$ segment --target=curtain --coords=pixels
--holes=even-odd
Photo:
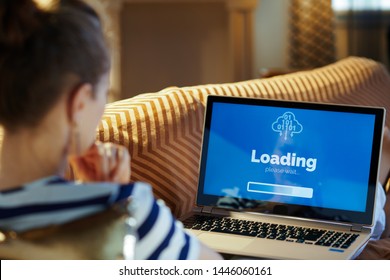
[[[334,17],[331,0],[290,0],[290,16],[289,45],[289,67],[296,69],[304,69],[318,67],[326,65],[335,61],[335,56],[334,21]]]
[[[347,36],[346,41],[347,46],[345,46],[347,55],[363,56],[388,64],[389,50],[389,26],[390,0],[333,0],[333,8],[335,9],[337,29],[346,31]]]

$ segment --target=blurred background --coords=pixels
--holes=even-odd
[[[86,0],[98,10],[101,15],[112,52],[113,64],[111,83],[110,101],[131,97],[140,93],[153,92],[172,86],[188,86],[202,84],[232,82],[275,75],[322,66],[351,55],[368,57],[381,62],[389,68],[389,48],[390,0],[149,0]],[[39,2],[52,2],[56,0],[35,0]]]

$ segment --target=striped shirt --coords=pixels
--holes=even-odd
[[[196,238],[183,230],[182,224],[174,219],[168,207],[161,201],[156,201],[153,196],[151,187],[144,183],[136,183],[125,185],[120,185],[112,183],[86,183],[81,184],[71,181],[67,181],[59,177],[49,177],[6,191],[0,192],[0,228],[8,230],[21,231],[53,225],[59,225],[103,210],[118,201],[131,197],[131,202],[129,206],[129,210],[136,221],[134,232],[136,239],[134,254],[134,259],[198,259],[200,247]]]

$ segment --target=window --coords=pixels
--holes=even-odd
[[[390,11],[390,1],[388,0],[332,0],[332,6],[335,11],[359,10],[385,10]]]

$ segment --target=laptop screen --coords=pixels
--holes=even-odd
[[[209,96],[207,105],[199,184],[198,204],[250,211],[255,211],[294,216],[366,224],[371,223],[377,177],[384,113],[384,109],[281,101],[213,96]]]

